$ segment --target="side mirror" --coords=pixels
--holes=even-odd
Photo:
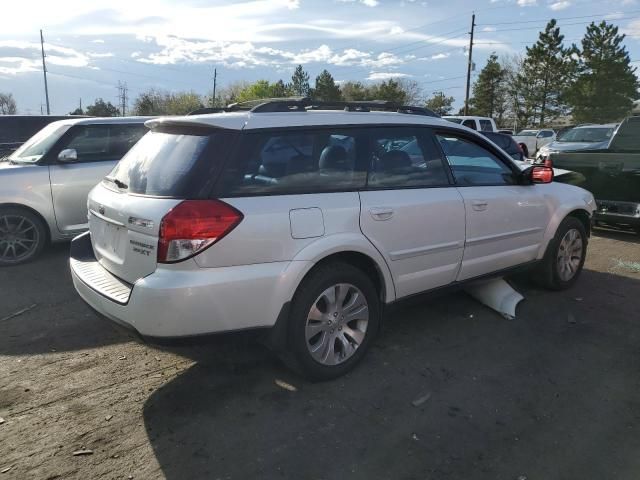
[[[62,162],[63,163],[71,163],[76,162],[78,158],[77,155],[77,151],[74,149],[63,149],[58,155],[58,161]]]
[[[534,166],[531,171],[531,177],[532,183],[543,183],[543,184],[552,182],[554,177],[554,172],[553,168],[546,166]]]

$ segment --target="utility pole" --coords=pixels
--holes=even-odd
[[[216,94],[217,74],[217,68],[214,68],[213,85],[213,91],[211,103],[211,107],[214,108],[215,106],[216,98]]]
[[[125,117],[128,104],[127,105],[127,100],[128,90],[127,83],[119,81],[117,86],[118,90],[118,101],[119,107],[121,111],[121,116]]]
[[[40,32],[41,42],[42,61],[44,80],[45,91],[46,101],[46,105],[47,115],[50,115],[50,107],[48,91],[47,74],[45,59],[44,46],[43,33],[41,28]]]
[[[468,115],[470,84],[471,72],[473,63],[472,59],[473,41],[474,37],[475,19],[475,12],[472,17],[470,36],[470,40],[468,62],[468,66],[466,82],[466,90],[464,110],[464,115]]]

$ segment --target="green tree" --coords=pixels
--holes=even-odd
[[[302,65],[298,65],[295,70],[292,76],[291,88],[294,95],[303,96],[309,96],[311,92],[309,81],[309,74],[303,69]]]
[[[101,98],[97,98],[93,105],[86,106],[86,114],[90,116],[99,117],[114,117],[119,115],[120,113],[117,107],[110,102],[106,102]]]
[[[264,98],[268,98],[272,97],[273,89],[271,84],[266,80],[260,80],[248,85],[242,90],[238,94],[237,102],[243,102],[258,99]]]
[[[170,115],[185,115],[193,111],[204,107],[201,96],[193,92],[179,92],[175,93],[167,94],[165,98],[165,114]]]
[[[79,107],[74,110],[70,112],[69,111],[69,115],[85,115],[84,110],[81,108]]]
[[[500,124],[502,121],[506,106],[506,102],[505,81],[506,73],[499,62],[497,55],[494,53],[489,56],[487,63],[480,73],[473,87],[473,95],[470,101],[470,109],[472,114],[496,118]]]
[[[639,84],[635,73],[636,69],[630,66],[630,56],[622,44],[625,34],[618,34],[618,27],[603,21],[599,24],[591,23],[587,28],[580,53],[579,70],[579,76],[569,92],[569,100],[572,107],[573,120],[579,123],[591,122],[604,123],[618,121],[631,112],[634,100],[639,98],[638,93]]]
[[[425,106],[436,114],[441,116],[445,115],[450,114],[453,108],[454,97],[449,97],[445,96],[443,92],[434,92],[434,96],[426,100]]]
[[[524,61],[516,82],[520,87],[521,103],[525,109],[531,110],[532,116],[531,122],[543,126],[567,111],[566,94],[574,79],[577,72],[577,63],[573,56],[576,52],[575,48],[564,48],[563,43],[564,36],[560,34],[560,29],[556,25],[556,20],[552,19],[547,25],[544,31],[540,33],[538,41],[531,47],[527,47]]]
[[[0,92],[0,115],[11,115],[16,114],[17,110],[16,103],[14,99],[12,94],[6,94]]]
[[[166,106],[166,95],[160,91],[155,89],[151,89],[140,94],[135,100],[133,110],[134,114],[143,116],[154,115],[167,115]]]
[[[323,101],[338,101],[342,98],[341,92],[332,75],[325,69],[317,76],[315,81],[314,96],[315,99]]]
[[[351,81],[347,82],[344,82],[341,86],[342,95],[345,101],[361,101],[374,99],[372,98],[369,88],[362,83],[357,81]]]
[[[291,87],[289,84],[285,84],[282,79],[278,80],[278,81],[271,85],[271,97],[278,98],[287,97],[291,95]]]
[[[375,84],[370,88],[370,92],[374,99],[379,100],[384,100],[401,104],[406,104],[409,96],[407,90],[397,81],[393,79],[389,79],[376,84]]]

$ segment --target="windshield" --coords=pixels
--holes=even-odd
[[[50,124],[41,130],[28,140],[8,158],[10,161],[24,163],[34,163],[40,160],[66,131],[69,129],[71,125]]]
[[[443,117],[447,120],[454,123],[461,124],[463,120],[462,118],[454,117]]]
[[[519,132],[518,131],[517,136],[536,136],[538,132],[539,131],[533,130],[523,130]]]
[[[613,134],[614,130],[614,127],[590,127],[588,128],[575,128],[568,131],[561,135],[558,141],[563,142],[585,142],[589,143],[604,142],[609,140]]]

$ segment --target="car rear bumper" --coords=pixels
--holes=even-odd
[[[159,267],[156,271],[131,285],[110,275],[96,259],[91,248],[89,232],[73,239],[71,250],[70,267],[74,285],[81,298],[95,310],[109,319],[127,328],[135,330],[143,337],[170,338],[195,336],[221,332],[273,326],[283,305],[291,299],[294,288],[291,284],[292,278],[299,278],[309,262],[276,262],[261,264],[214,268],[198,268],[194,261],[192,269],[179,264]]]

